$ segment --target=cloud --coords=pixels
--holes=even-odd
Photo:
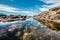
[[[39,8],[44,9],[40,11],[44,11],[46,8],[46,10],[51,8],[60,6],[60,0],[38,0],[44,2],[46,4],[41,6],[43,7],[38,8],[41,9]],[[51,5],[48,5],[49,4]]]
[[[60,2],[60,0],[39,0],[42,1],[47,4],[52,3],[56,3]]]
[[[23,11],[17,11],[17,14],[26,15],[31,16],[39,14],[31,11],[27,11],[21,10]]]
[[[7,5],[0,4],[0,10],[11,12],[15,12],[19,9],[12,7],[11,7]]]
[[[41,12],[46,11],[48,11],[48,8],[39,8],[39,9]]]
[[[12,12],[12,14],[16,13],[17,14],[28,15],[32,16],[38,14],[32,11],[27,11],[23,9],[17,8],[12,7],[7,5],[1,4],[0,5],[0,10],[10,12]]]

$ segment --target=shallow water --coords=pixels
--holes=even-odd
[[[19,21],[7,22],[0,22],[0,29],[9,27],[10,25],[14,24],[19,25],[17,24],[28,25],[34,26],[39,25],[42,27],[43,27],[43,25],[39,23],[41,22],[37,22],[39,21],[32,19],[34,18],[28,18],[30,19],[26,19],[25,21],[21,21],[17,20]]]
[[[43,25],[39,22],[37,20],[34,20],[33,18],[26,19],[25,21],[20,21],[19,19],[18,21],[13,21],[13,22],[5,22],[3,23],[3,22],[0,22],[0,40],[22,40],[26,36],[26,38],[28,38],[29,39],[29,37],[26,36],[26,32],[28,36],[29,36],[28,34],[30,33],[32,33],[33,36],[32,37],[34,37],[35,35],[35,34],[37,39],[40,39],[40,40],[50,40],[51,38],[53,38],[53,40],[57,39],[56,40],[60,40],[60,32],[59,33],[51,30],[49,28],[46,28],[46,26]],[[22,39],[19,38],[23,37]],[[18,34],[20,32],[21,34]],[[26,31],[24,32],[24,30]],[[21,35],[20,37],[19,35]],[[31,31],[31,32],[28,32]],[[24,40],[26,40],[24,39]],[[31,29],[31,30],[30,30]],[[25,35],[24,34],[25,34]],[[31,36],[31,35],[30,35]],[[31,38],[30,38],[31,39]],[[34,38],[35,39],[35,38]]]

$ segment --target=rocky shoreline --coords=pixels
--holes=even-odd
[[[19,24],[20,25],[13,24],[12,25],[7,28],[9,29],[0,29],[0,40],[53,40],[51,39],[56,40],[60,40],[60,35],[57,33],[50,30],[47,30],[47,28],[38,26],[35,27],[30,25],[25,25],[23,28],[23,25]],[[39,29],[38,30],[38,28],[39,28]]]
[[[56,8],[52,8],[47,11],[45,11],[41,13],[40,14],[33,17],[33,18],[37,20],[48,27],[53,30],[60,30],[60,7],[54,7]]]
[[[9,15],[0,14],[0,22],[8,22],[20,20],[22,21],[28,19],[26,18],[30,18],[32,16],[28,16],[16,15],[11,15],[7,16]]]

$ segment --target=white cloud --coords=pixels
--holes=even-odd
[[[39,8],[42,12],[43,11],[54,7],[60,6],[60,0],[39,0],[41,1],[45,3],[46,3],[46,4]],[[50,4],[52,5],[47,5]],[[42,11],[42,9],[43,9],[43,10]]]
[[[0,5],[0,10],[7,11],[8,12],[12,12],[18,14],[28,15],[32,16],[37,14],[37,13],[30,11],[25,11],[22,9],[12,7],[7,5],[1,4]]]
[[[0,4],[0,10],[11,12],[17,12],[15,11],[19,9],[12,7],[11,7],[7,5]]]
[[[58,3],[56,3],[51,5],[47,5],[47,7],[51,8],[60,6],[60,2]]]
[[[41,12],[46,11],[48,11],[48,8],[39,8],[39,9]]]
[[[39,14],[31,11],[18,11],[18,15],[20,13],[23,15],[30,15],[31,16]]]
[[[52,3],[56,3],[60,2],[60,0],[39,0],[42,1],[47,4]]]

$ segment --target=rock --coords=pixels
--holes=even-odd
[[[30,16],[26,16],[18,15],[10,15],[0,14],[0,22],[8,22],[20,20],[22,21],[28,19],[26,18],[30,18]]]
[[[60,7],[56,7],[51,9],[50,9],[47,11],[45,11],[41,13],[40,14],[33,17],[33,18],[37,20],[41,23],[45,25],[51,29],[54,30],[60,30]]]

